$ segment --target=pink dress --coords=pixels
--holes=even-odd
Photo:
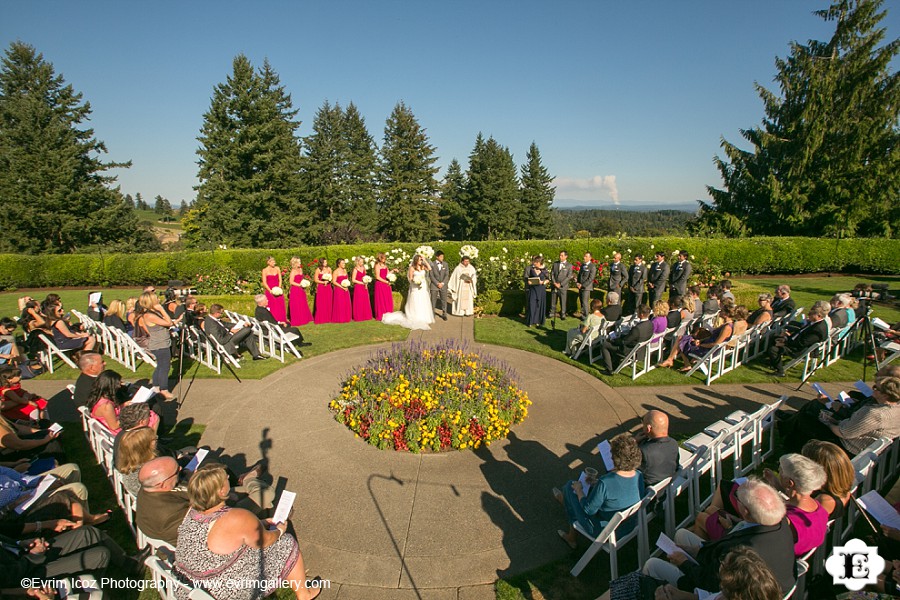
[[[350,289],[341,287],[341,282],[349,279],[346,275],[342,275],[334,279],[337,285],[333,290],[333,296],[331,322],[336,323],[347,323],[351,321],[352,311],[351,304]]]
[[[373,319],[370,297],[368,287],[364,284],[358,284],[353,286],[353,312],[352,316],[354,321],[367,321]],[[353,274],[354,280],[361,283],[366,273],[354,269]]]
[[[383,315],[387,313],[393,312],[393,302],[392,289],[390,285],[376,280],[374,283],[374,297],[375,319],[381,321]],[[383,279],[387,279],[388,271],[386,267],[380,269],[378,275]]]
[[[91,416],[97,420],[113,434],[118,434],[121,430],[121,428],[114,429],[110,427],[105,418],[98,416],[98,409],[106,404],[113,405],[112,401],[106,398],[100,398],[91,411]],[[159,422],[159,417],[155,412],[150,411],[149,427],[157,427]],[[112,406],[117,417],[119,416],[121,408],[120,406]]]
[[[320,324],[330,323],[332,319],[333,289],[331,283],[318,283],[316,287],[316,292],[314,300],[315,313],[314,318],[314,324]]]
[[[265,294],[268,299],[269,309],[273,317],[280,323],[286,322],[286,312],[284,294],[276,297],[266,290]],[[281,286],[280,275],[266,275],[266,284],[271,288]]]
[[[290,313],[290,326],[302,326],[313,320],[310,311],[306,291],[303,287],[291,286],[290,291],[289,303]],[[294,283],[299,284],[304,278],[302,274],[299,274],[294,277]]]

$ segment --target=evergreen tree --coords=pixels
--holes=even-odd
[[[188,210],[188,206],[185,200],[183,199],[182,198],[180,205],[178,213],[179,213],[179,216],[184,216]]]
[[[424,128],[420,126],[413,113],[404,103],[400,101],[387,119],[384,134],[384,140],[381,150],[379,226],[381,232],[386,239],[400,241],[419,241],[433,239],[442,235],[436,196],[438,186],[435,175],[438,170],[434,165],[437,159],[434,155],[435,149],[429,142]]]
[[[890,64],[900,48],[898,39],[882,45],[886,31],[878,26],[886,14],[880,11],[882,0],[837,0],[828,8],[814,13],[836,25],[830,41],[810,41],[806,44],[792,43],[788,59],[776,59],[779,96],[757,84],[766,114],[762,126],[740,132],[753,148],[749,151],[723,140],[724,158],[714,158],[724,183],[721,189],[708,187],[713,204],[703,204],[693,231],[743,235],[747,234],[832,236],[877,235],[896,237],[900,223],[900,133],[900,80]]]
[[[133,209],[135,208],[135,205],[133,197],[129,194],[126,194],[124,198],[125,205]]]
[[[359,240],[374,240],[377,222],[376,199],[376,186],[377,158],[374,140],[366,128],[365,121],[352,101],[347,107],[343,115],[342,134],[344,141],[341,147],[346,153],[342,170],[341,185],[344,190],[343,196],[346,200],[351,220],[357,222]]]
[[[308,237],[308,212],[299,200],[300,144],[294,133],[299,126],[290,96],[267,60],[257,72],[245,55],[238,55],[233,62],[233,71],[225,83],[217,85],[199,137],[199,180],[195,207],[186,214],[185,231],[190,243],[205,245],[220,244],[242,247],[258,247],[304,243]]]
[[[315,241],[319,243],[345,243],[355,238],[356,232],[355,226],[349,222],[350,217],[349,204],[343,193],[342,181],[346,156],[346,141],[343,131],[344,118],[342,109],[338,104],[332,105],[326,100],[315,114],[312,126],[312,134],[304,139],[305,153],[302,160],[302,172],[301,176],[303,195],[307,205],[313,212],[314,225],[313,229]]]
[[[542,164],[540,153],[536,144],[533,141],[526,155],[526,162],[521,168],[521,210],[519,221],[521,236],[525,239],[546,239],[552,235],[553,229],[553,221],[551,217],[551,207],[555,194],[555,189],[552,185],[553,178]]]
[[[442,184],[440,192],[441,199],[440,206],[440,219],[446,229],[446,238],[450,240],[464,240],[468,239],[470,228],[469,217],[463,208],[467,183],[459,162],[454,158],[449,165]]]
[[[103,162],[99,156],[107,152],[104,143],[95,138],[93,130],[84,126],[91,113],[90,105],[34,48],[21,42],[13,42],[5,53],[0,68],[0,196],[6,217],[15,227],[15,235],[0,236],[0,251],[33,253],[44,252],[64,253],[89,250],[101,246],[119,250],[141,250],[158,247],[149,231],[142,230],[133,211],[126,203],[119,189],[109,188],[116,178],[105,174],[112,167],[129,167],[130,163]]]
[[[141,192],[137,192],[135,196],[135,206],[137,210],[147,210],[150,208],[147,204],[142,198]]]
[[[516,167],[511,152],[491,137],[484,141],[480,133],[469,160],[468,183],[466,193],[465,208],[473,222],[472,235],[477,239],[506,239],[520,237],[519,218],[520,211],[519,190]]]

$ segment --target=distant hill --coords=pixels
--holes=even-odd
[[[694,214],[698,211],[698,204],[696,201],[692,202],[670,203],[644,203],[640,202],[626,203],[622,203],[618,205],[609,204],[605,204],[601,206],[580,204],[575,200],[556,200],[554,203],[554,208],[565,211],[581,211],[594,210],[617,211],[679,211]]]
[[[673,205],[662,205],[661,210],[653,210],[649,204],[640,208],[620,206],[617,210],[571,207],[553,209],[554,231],[556,237],[569,238],[587,234],[593,237],[612,236],[622,232],[632,236],[650,237],[655,236],[678,236],[686,234],[688,222],[695,216],[695,212],[673,209]]]

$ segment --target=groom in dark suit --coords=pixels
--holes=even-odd
[[[576,285],[580,292],[581,306],[582,315],[586,318],[590,313],[591,292],[593,291],[594,281],[597,274],[597,265],[593,262],[591,252],[586,252],[584,256],[583,262],[579,271]]]
[[[573,274],[572,265],[567,262],[567,251],[562,251],[559,256],[559,260],[554,262],[551,269],[551,281],[550,312],[547,318],[552,318],[557,306],[557,299],[559,299],[560,305],[560,318],[565,319],[567,315],[567,295],[570,282]]]
[[[447,304],[448,290],[447,285],[450,278],[450,271],[447,264],[444,261],[444,253],[439,250],[435,252],[434,260],[431,264],[431,270],[429,273],[431,297],[433,309],[436,305],[439,299],[442,307],[442,319],[447,321]]]

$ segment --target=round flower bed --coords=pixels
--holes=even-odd
[[[507,436],[512,426],[523,421],[531,403],[526,393],[517,386],[514,374],[506,364],[489,356],[481,356],[452,341],[433,346],[421,344],[395,344],[391,349],[379,352],[362,368],[345,379],[340,395],[329,403],[337,421],[346,425],[357,435],[376,447],[413,452],[476,448]]]

